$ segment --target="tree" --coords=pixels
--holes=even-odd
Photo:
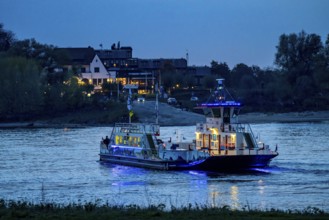
[[[64,111],[66,108],[65,104],[63,101],[63,92],[64,88],[63,84],[58,83],[56,84],[50,85],[50,84],[45,86],[44,91],[44,108],[45,112],[51,115],[58,112]]]
[[[315,65],[317,57],[323,46],[322,45],[320,36],[313,34],[307,34],[303,31],[298,34],[284,35],[286,34],[281,35],[279,40],[279,44],[277,47],[277,52],[275,56],[275,64],[279,67],[286,72],[289,82],[292,84],[296,83],[298,77],[302,75],[311,75]]]
[[[316,107],[322,109],[326,106],[328,107],[329,105],[329,33],[327,36],[327,41],[326,39],[325,45],[320,54],[318,55],[313,75],[314,82],[315,86],[317,89],[317,96],[315,97]]]
[[[20,56],[25,57],[30,59],[34,59],[39,63],[41,67],[49,72],[53,72],[51,70],[58,66],[58,63],[56,59],[61,60],[59,52],[55,50],[55,47],[51,45],[42,44],[38,43],[35,39],[24,39],[26,40],[16,41],[14,42],[11,47],[7,52],[9,56]]]
[[[243,76],[247,75],[251,77],[254,77],[253,74],[254,73],[252,68],[246,65],[247,64],[239,63],[241,64],[237,64],[232,70],[231,73],[231,77],[232,87],[234,88],[238,88],[242,85],[241,84],[240,82]]]
[[[280,37],[275,60],[275,64],[280,68],[291,88],[293,101],[296,108],[295,110],[304,110],[311,107],[316,99],[325,91],[322,82],[326,80],[326,74],[327,70],[326,63],[325,50],[323,47],[320,36],[313,34],[308,34],[303,31],[298,34],[282,35]]]
[[[206,75],[203,79],[203,86],[207,89],[214,89],[217,84],[216,77],[212,75]]]
[[[72,71],[67,72],[62,79],[63,73],[58,73],[61,80],[55,80],[51,83],[47,82],[44,85],[44,92],[45,108],[46,112],[53,113],[69,110],[76,109],[82,107],[84,103],[84,98],[83,93],[87,91],[84,90],[88,87],[79,86],[77,77],[73,75]],[[57,74],[53,74],[55,78]]]
[[[7,51],[8,51],[15,40],[15,35],[10,31],[8,31],[3,28],[4,26],[1,22],[0,25],[0,52]]]
[[[281,111],[286,110],[284,111],[290,110],[293,104],[292,89],[288,82],[286,80],[284,76],[280,72],[267,70],[266,75],[268,76],[265,79],[263,88],[262,89],[263,98],[261,101],[261,107],[266,111]]]
[[[238,64],[233,68],[231,72],[236,75],[236,79],[237,79],[241,78],[242,74],[246,74],[251,75],[253,72],[253,68],[252,68],[247,65],[243,63],[240,63]]]
[[[1,115],[5,117],[9,115],[18,115],[35,113],[41,110],[42,105],[43,101],[42,96],[42,92],[40,80],[40,71],[37,64],[32,60],[28,60],[24,58],[20,57],[7,57],[0,60],[0,72],[1,76],[0,87],[0,94],[6,94],[0,97],[0,111]]]
[[[71,76],[68,80],[64,82],[63,97],[63,101],[65,102],[66,106],[67,109],[72,110],[77,109],[83,106],[84,102],[83,104],[83,90],[81,86],[79,86],[78,82],[78,78],[74,76]]]
[[[106,95],[112,99],[115,99],[116,98],[118,94],[117,93],[118,89],[119,90],[121,89],[117,87],[120,86],[116,83],[112,83],[104,82],[102,86],[102,90]],[[90,92],[94,89],[92,88],[93,89],[87,92]]]

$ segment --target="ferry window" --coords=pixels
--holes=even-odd
[[[213,113],[211,109],[205,108],[202,110],[204,111],[204,115],[207,117],[213,117],[213,114],[211,113]]]
[[[239,109],[234,109],[233,113],[233,117],[235,117],[239,115]]]
[[[138,138],[136,137],[134,137],[133,140],[133,145],[136,146],[137,146],[138,142]]]
[[[228,108],[224,108],[224,113],[223,118],[224,118],[223,122],[226,123],[230,123],[230,109]]]
[[[212,140],[216,141],[217,139],[217,135],[215,134],[212,135]]]
[[[230,109],[228,108],[224,108],[224,117],[229,117],[230,115]]]
[[[216,117],[220,118],[221,117],[221,113],[220,109],[213,108],[212,110],[214,117]]]

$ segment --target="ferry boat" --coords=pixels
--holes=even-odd
[[[133,166],[166,170],[194,170],[217,171],[247,170],[253,168],[263,168],[269,165],[271,159],[278,155],[277,148],[274,152],[267,145],[262,142],[258,142],[253,133],[249,124],[242,124],[238,122],[238,117],[239,111],[242,106],[240,102],[235,102],[224,87],[223,79],[218,79],[216,88],[206,103],[202,104],[195,108],[203,110],[206,118],[206,123],[199,123],[196,125],[195,140],[189,142],[169,140],[164,142],[159,138],[160,128],[156,116],[156,123],[152,124],[130,123],[119,123],[115,124],[109,139],[105,141],[102,140],[100,146],[100,161],[108,162],[118,164]],[[130,102],[128,97],[128,109],[131,110]],[[158,108],[156,103],[156,110],[158,113]]]
[[[206,103],[203,103],[195,108],[202,109],[206,117],[206,123],[198,123],[196,127],[196,149],[198,150],[207,149],[210,155],[202,164],[198,165],[198,169],[207,170],[240,170],[254,168],[263,168],[269,165],[271,160],[278,155],[277,146],[273,152],[269,146],[262,142],[256,139],[249,124],[242,124],[238,122],[238,118],[239,112],[242,106],[241,102],[236,102],[225,88],[223,83],[224,79],[217,79],[217,87]]]

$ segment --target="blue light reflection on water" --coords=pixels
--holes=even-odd
[[[173,206],[178,207],[192,205],[220,206],[227,205],[233,208],[242,208],[247,206],[251,208],[264,209],[274,208],[283,209],[303,209],[309,206],[317,207],[328,211],[329,185],[328,139],[325,135],[329,128],[329,123],[303,123],[281,124],[273,123],[269,124],[258,124],[252,125],[253,131],[274,148],[278,143],[280,155],[272,161],[270,167],[243,173],[221,173],[194,171],[170,172],[152,170],[108,164],[98,162],[99,140],[103,137],[110,134],[111,127],[102,127],[78,129],[12,129],[0,130],[0,194],[2,198],[9,200],[25,200],[35,202],[75,203],[89,201],[94,202],[99,200],[113,204],[122,205],[137,204],[141,206],[146,206],[154,204],[164,204],[168,207]],[[191,141],[194,137],[194,126],[186,127],[161,127],[161,139],[166,140],[175,137],[179,129],[186,139]]]

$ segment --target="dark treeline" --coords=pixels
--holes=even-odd
[[[91,85],[79,84],[78,75],[74,75],[74,71],[64,72],[60,68],[67,60],[67,55],[61,52],[51,45],[40,44],[35,39],[17,40],[12,32],[4,29],[3,24],[0,23],[0,95],[0,120],[23,120],[41,116],[53,116],[62,113],[92,106],[96,108],[99,103],[93,103],[93,99],[89,98],[88,95],[95,88]]]
[[[256,66],[248,66],[242,63],[237,65],[231,70],[225,62],[218,63],[217,61],[211,61],[211,74],[203,78],[202,89],[209,89],[215,86],[215,78],[225,78],[225,83],[233,97],[245,104],[247,111],[272,111],[276,112],[287,111],[329,110],[329,35],[323,44],[319,35],[313,34],[308,34],[303,31],[298,34],[284,34],[280,36],[275,57],[275,68],[269,69],[262,69]],[[67,56],[59,51],[55,46],[42,44],[33,39],[18,40],[12,32],[4,29],[4,25],[0,23],[0,119],[5,120],[13,120],[28,119],[42,115],[51,116],[56,114],[79,109],[101,107],[100,100],[97,95],[89,96],[93,89],[92,85],[79,83],[77,71],[62,72],[60,67],[67,61]],[[171,76],[163,79],[164,86],[169,87],[174,83],[186,84],[187,88],[192,88],[195,82],[192,76],[181,74],[171,74]],[[116,92],[118,87],[114,84],[104,84],[103,89],[105,95],[109,95],[110,91]],[[169,67],[163,67],[164,71],[171,72]]]
[[[256,66],[248,66],[244,64],[238,64],[231,71],[226,63],[220,63],[212,61],[211,65],[212,69],[212,75],[205,80],[205,86],[209,88],[213,87],[213,78],[217,77],[221,77],[225,78],[225,84],[230,90],[233,96],[242,102],[253,111],[264,111],[285,112],[290,111],[325,110],[329,110],[329,34],[324,45],[319,35],[313,34],[308,34],[303,31],[298,34],[284,34],[280,36],[275,57],[276,68],[268,69],[262,69]]]

